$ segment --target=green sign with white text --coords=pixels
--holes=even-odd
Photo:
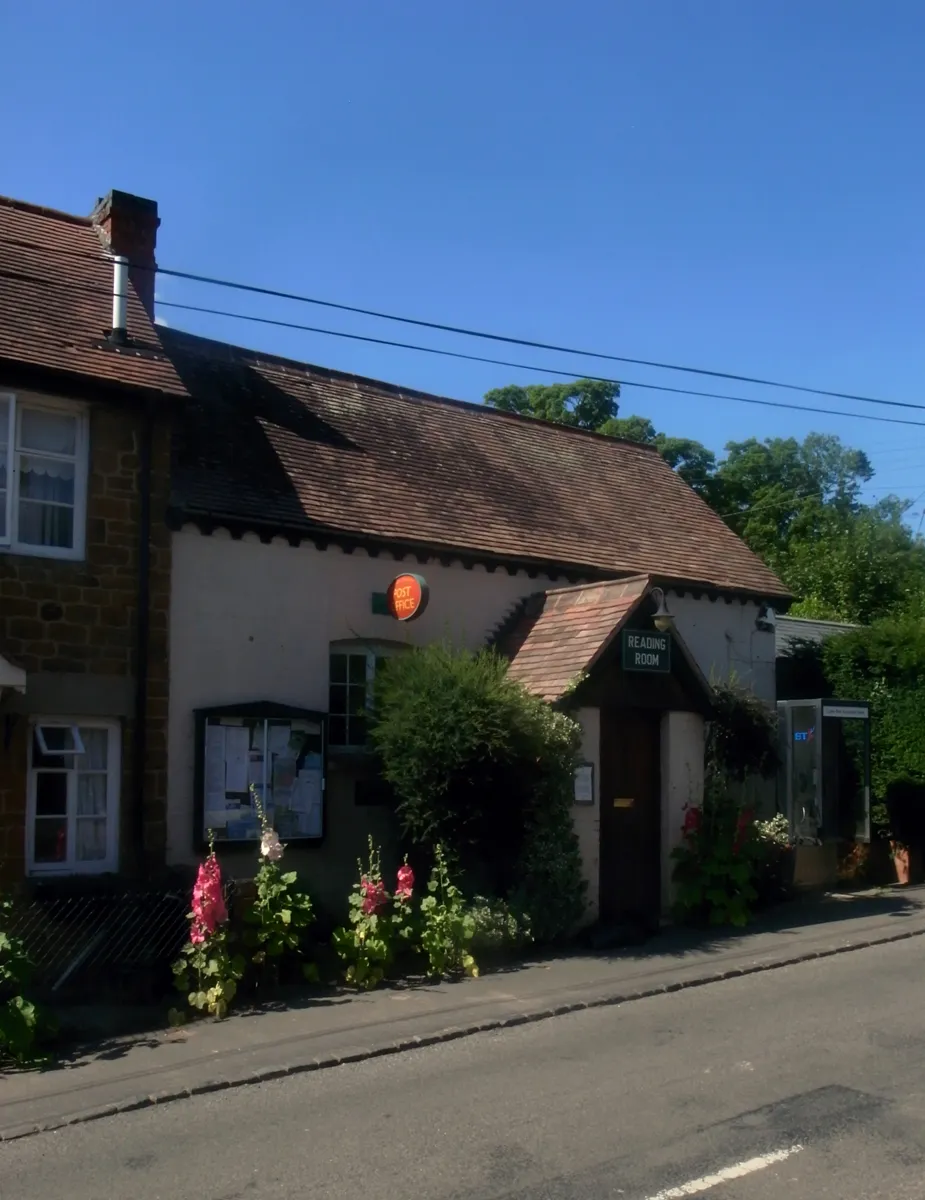
[[[670,653],[671,641],[670,634],[656,631],[624,630],[622,637],[622,661],[624,670],[668,673],[670,670]]]

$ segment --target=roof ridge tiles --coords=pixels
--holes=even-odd
[[[93,222],[91,217],[71,213],[46,206],[3,195],[0,195],[0,206],[87,228],[93,228]]]

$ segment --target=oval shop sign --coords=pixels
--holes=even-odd
[[[423,577],[413,574],[404,574],[394,578],[387,590],[387,604],[389,613],[398,621],[409,621],[420,617],[426,609],[429,598],[429,589]]]

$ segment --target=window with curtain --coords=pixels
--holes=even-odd
[[[85,414],[79,410],[30,402],[9,393],[0,396],[0,543],[18,552],[58,557],[78,557],[82,554],[83,531],[83,497],[85,488],[87,444]]]
[[[116,870],[118,857],[118,812],[120,789],[120,728],[117,722],[85,721],[76,724],[52,719],[35,721],[31,727],[26,860],[31,874],[64,874],[97,873]]]

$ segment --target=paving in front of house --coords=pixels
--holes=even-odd
[[[641,948],[606,954],[576,954],[531,962],[475,980],[416,987],[386,988],[368,995],[318,994],[293,1007],[238,1013],[223,1022],[201,1022],[179,1030],[158,1030],[146,1035],[116,1039],[75,1054],[51,1068],[0,1075],[0,1137],[11,1137],[117,1111],[295,1072],[337,1065],[337,1061],[398,1052],[416,1045],[415,1038],[433,1042],[527,1019],[541,1019],[585,1005],[627,1002],[639,995],[711,983],[729,975],[769,969],[805,958],[862,948],[869,944],[925,934],[925,887],[840,895],[782,906],[742,933],[718,933],[711,941],[690,931],[670,930]]]

